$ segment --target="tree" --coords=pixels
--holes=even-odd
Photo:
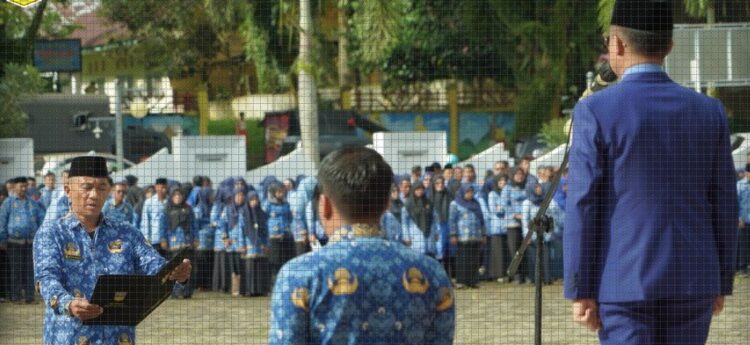
[[[44,83],[36,69],[27,65],[20,65],[12,63],[4,65],[5,74],[0,80],[0,124],[0,138],[17,137],[27,135],[26,128],[27,115],[24,113],[19,104],[21,98],[38,92],[42,90]]]

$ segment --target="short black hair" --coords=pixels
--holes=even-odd
[[[192,182],[193,186],[201,186],[203,183],[203,177],[201,176],[194,176]]]
[[[413,166],[411,170],[411,173],[421,173],[422,169],[421,166],[417,165],[415,166]]]
[[[36,182],[36,178],[32,176],[30,176],[26,178],[28,182],[34,181],[35,182]]]
[[[622,35],[622,39],[626,41],[632,48],[635,53],[649,57],[660,57],[662,58],[667,55],[672,41],[673,34],[672,30],[654,31],[647,31],[624,27],[619,27],[619,30]]]
[[[392,169],[379,153],[371,149],[363,147],[350,147],[337,150],[327,155],[320,164],[318,179],[321,189],[321,193],[330,198],[337,208],[347,220],[352,222],[377,220],[382,214],[388,205],[393,173]]]

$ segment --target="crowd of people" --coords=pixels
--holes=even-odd
[[[130,175],[112,182],[112,194],[105,204],[102,212],[106,217],[119,222],[128,222],[141,231],[147,242],[165,256],[188,247],[195,265],[190,282],[175,289],[173,297],[190,299],[194,290],[223,292],[238,296],[254,296],[267,295],[280,268],[289,260],[326,244],[327,238],[318,219],[317,201],[318,183],[316,177],[302,176],[282,180],[270,175],[255,186],[240,177],[229,178],[216,185],[206,176],[196,176],[189,184],[158,177],[152,184],[140,188],[138,177]],[[458,289],[478,287],[480,281],[514,282],[518,284],[534,282],[534,240],[515,276],[507,276],[507,269],[551,185],[556,168],[550,166],[540,167],[534,174],[530,170],[531,158],[523,158],[513,167],[506,161],[497,161],[481,180],[471,163],[460,166],[433,164],[424,168],[416,166],[407,174],[395,176],[391,190],[390,205],[379,221],[385,237],[440,261]],[[53,173],[45,174],[43,186],[38,186],[34,177],[17,177],[6,182],[0,193],[0,300],[33,302],[34,296],[31,248],[36,230],[44,223],[56,220],[68,213],[70,205],[64,189],[69,174],[66,170],[60,177],[60,184]],[[547,284],[562,279],[562,237],[567,184],[565,171],[546,212],[553,221],[552,229],[544,235],[543,280]],[[750,223],[750,173],[737,183],[741,207],[740,232],[747,232],[745,224]],[[741,274],[747,274],[747,240],[740,242],[738,268]]]

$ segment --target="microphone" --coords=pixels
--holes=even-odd
[[[579,100],[587,97],[594,93],[603,89],[614,83],[617,79],[617,76],[612,69],[608,62],[604,62],[597,71],[597,75],[593,82],[589,85],[582,95]]]
[[[612,69],[609,62],[604,62],[597,71],[597,75],[587,88],[579,99],[579,101],[613,84],[617,81],[617,76]],[[564,131],[566,135],[570,134],[572,123],[572,116],[564,126]]]

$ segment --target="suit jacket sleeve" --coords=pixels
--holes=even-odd
[[[719,102],[718,106],[721,117],[721,126],[718,139],[718,151],[715,156],[715,160],[712,164],[713,170],[713,175],[710,180],[713,185],[709,187],[709,203],[711,208],[713,233],[720,266],[720,286],[722,295],[732,295],[737,245],[737,225],[739,205],[735,185],[735,173],[730,144],[730,134],[723,107]]]
[[[606,151],[601,133],[597,121],[585,102],[579,102],[574,109],[574,120],[569,165],[569,185],[565,219],[564,244],[564,296],[569,299],[597,298],[600,283],[602,232],[603,212],[605,200],[602,194],[605,189],[604,167],[606,163]]]

